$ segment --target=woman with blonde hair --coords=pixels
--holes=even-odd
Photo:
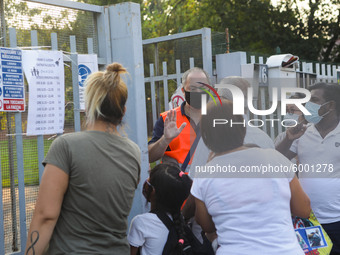
[[[47,249],[47,254],[128,254],[130,249],[126,236],[127,228],[127,219],[132,205],[134,194],[138,184],[140,175],[140,151],[137,145],[127,138],[120,135],[117,130],[125,113],[125,105],[128,93],[127,87],[120,75],[126,73],[126,69],[120,64],[114,63],[108,65],[105,71],[91,74],[86,81],[85,101],[86,109],[86,131],[65,134],[57,138],[52,144],[43,163],[45,167],[41,183],[35,210],[28,235],[26,249],[26,254],[43,254]]]

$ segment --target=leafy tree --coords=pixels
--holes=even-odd
[[[327,61],[340,62],[340,57],[339,52],[340,48],[340,44],[336,42],[340,41],[340,23],[339,2],[336,0],[327,1],[323,0],[309,0],[306,6],[299,7],[296,0],[291,0],[287,1],[281,1],[279,4],[279,8],[283,9],[282,13],[289,13],[293,15],[288,22],[288,26],[291,31],[291,39],[293,39],[293,43],[285,46],[287,49],[292,50],[297,49],[298,53],[296,54],[305,59],[322,61],[327,62]]]
[[[191,0],[187,1],[179,0],[175,1],[169,0],[170,10],[166,18],[166,22],[159,25],[170,33],[178,32],[178,28],[183,31],[201,28],[202,27],[210,27],[214,31],[218,31],[223,32],[228,26],[231,37],[231,48],[234,50],[240,50],[256,52],[260,52],[266,54],[275,54],[275,48],[279,46],[282,52],[290,52],[299,56],[303,59],[326,61],[340,61],[339,47],[340,33],[338,0],[329,1],[323,0],[309,0],[306,7],[299,6],[299,1],[294,0],[280,1],[277,6],[273,6],[271,0],[203,0],[197,1]],[[156,25],[159,24],[156,20]]]

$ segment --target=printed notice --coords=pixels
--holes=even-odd
[[[80,110],[85,110],[85,102],[84,97],[85,85],[85,81],[88,76],[93,72],[97,72],[98,70],[98,66],[97,55],[95,54],[88,54],[90,55],[84,54],[79,54],[78,57],[78,70],[79,90],[79,94]]]
[[[21,111],[25,111],[25,95],[23,75],[22,64],[22,51],[17,49],[5,48],[0,48],[0,55],[1,59],[0,66],[0,111],[14,112]]]
[[[64,66],[62,53],[58,51],[45,51],[39,50],[35,51],[23,51],[23,67],[29,86],[29,98],[27,128],[27,135],[39,135],[63,133],[64,121],[64,104],[65,99],[64,92]]]

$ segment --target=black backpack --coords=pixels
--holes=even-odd
[[[215,255],[210,242],[206,237],[203,232],[201,233],[203,240],[203,244],[199,241],[193,233],[189,226],[185,225],[184,228],[185,235],[187,242],[184,242],[183,247],[183,254],[188,255]],[[158,217],[169,230],[168,238],[166,243],[164,247],[162,255],[166,255],[170,254],[171,249],[179,240],[173,221],[168,217],[166,213],[155,211],[157,212],[152,211],[152,213],[155,213]]]

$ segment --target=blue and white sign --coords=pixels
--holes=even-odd
[[[3,97],[6,98],[23,98],[24,96],[24,89],[23,87],[15,88],[17,87],[5,86],[3,87],[4,93]]]
[[[21,111],[25,111],[25,94],[23,74],[22,63],[22,51],[18,49],[4,48],[0,48],[0,107],[0,111],[7,111],[12,112]]]
[[[22,74],[22,64],[21,62],[5,61],[1,61],[2,69],[5,72],[11,73],[15,73]]]
[[[82,87],[84,87],[84,83],[87,77],[91,74],[91,70],[87,65],[81,64],[79,65],[78,66],[79,82],[79,86]]]
[[[88,76],[93,72],[97,72],[98,70],[98,66],[97,55],[95,54],[79,54],[78,57],[78,72],[79,90],[79,94],[80,110],[85,110],[85,102],[84,97],[85,85],[85,81]]]

